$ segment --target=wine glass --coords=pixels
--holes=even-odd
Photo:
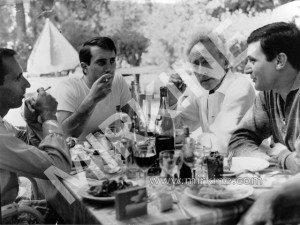
[[[113,153],[115,158],[120,158],[119,160],[121,160],[121,155],[120,149],[118,149],[120,145],[118,145],[123,137],[124,137],[124,133],[122,127],[119,125],[114,124],[107,127],[105,129],[105,135],[110,142],[112,143],[113,147]]]
[[[196,148],[193,146],[188,147],[184,146],[182,149],[183,161],[187,166],[191,168],[192,172],[192,178],[195,178],[196,169],[197,165],[200,165],[201,161],[200,162],[201,158],[200,159],[201,154],[198,148]]]
[[[209,155],[212,150],[212,140],[210,136],[203,135],[197,139],[196,146],[197,149],[200,149],[198,150],[200,161],[200,171],[197,172],[199,172],[198,175],[199,176],[203,178],[208,178],[208,174],[207,161],[206,159]]]
[[[156,152],[155,147],[152,142],[151,142],[148,140],[141,144],[136,144],[133,154],[135,162],[142,171],[143,171],[144,175],[144,183],[146,187],[147,173],[149,168],[155,163],[156,157]]]
[[[173,190],[176,182],[176,175],[178,179],[179,178],[180,172],[183,162],[183,156],[181,150],[164,150],[159,153],[159,163],[160,167],[162,170],[162,174],[165,178],[169,179],[168,180],[170,184],[171,182]]]

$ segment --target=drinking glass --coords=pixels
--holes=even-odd
[[[183,161],[187,166],[191,168],[192,172],[192,178],[195,178],[196,168],[199,164],[200,167],[201,161],[201,157],[200,159],[201,154],[198,148],[185,148],[183,147],[182,149]]]
[[[182,151],[180,150],[164,150],[159,153],[159,163],[160,167],[162,170],[162,174],[163,174],[165,178],[170,178],[169,182],[170,184],[171,182],[173,190],[176,182],[176,175],[179,180],[180,170],[181,169],[183,162],[183,158]]]
[[[211,137],[207,136],[203,136],[202,138],[197,139],[196,145],[195,146],[199,155],[200,166],[196,169],[197,171],[198,176],[202,178],[208,178],[208,174],[207,161],[206,159],[209,155],[212,150],[212,142]]]
[[[147,173],[149,168],[155,163],[156,157],[156,152],[155,147],[152,142],[149,141],[151,140],[148,140],[142,144],[137,144],[133,152],[133,154],[135,162],[139,168],[143,171],[144,175],[144,183],[146,187]]]
[[[114,157],[119,160],[121,160],[121,154],[119,147],[121,142],[120,142],[123,137],[124,137],[124,133],[122,127],[117,125],[112,125],[110,126],[105,128],[105,135],[112,144],[113,145]],[[118,159],[119,157],[120,159]]]

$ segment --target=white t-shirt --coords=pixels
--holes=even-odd
[[[80,140],[84,140],[86,136],[90,133],[95,131],[99,129],[98,126],[104,122],[108,117],[116,113],[116,106],[119,105],[122,107],[127,104],[130,99],[130,91],[128,86],[125,80],[122,75],[116,74],[114,77],[112,84],[112,90],[110,94],[104,99],[102,101],[98,102],[93,112],[88,121],[81,134],[78,138]],[[56,99],[58,103],[57,111],[62,111],[75,112],[75,111],[83,101],[88,94],[90,90],[84,81],[82,77],[74,77],[65,80],[58,84],[52,93]]]

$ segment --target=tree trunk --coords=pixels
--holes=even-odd
[[[17,2],[16,5],[16,16],[17,32],[19,41],[22,41],[26,35],[26,29],[25,12],[23,2]]]

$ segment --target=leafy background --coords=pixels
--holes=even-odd
[[[21,63],[25,71],[27,59],[44,24],[45,18],[49,17],[52,22],[77,50],[86,38],[101,35],[111,36],[116,42],[119,51],[118,62],[119,67],[147,65],[170,65],[178,59],[183,57],[185,44],[189,36],[202,24],[210,25],[216,27],[228,18],[234,23],[226,31],[226,37],[235,37],[231,41],[233,50],[237,54],[245,48],[245,39],[252,30],[262,25],[274,7],[289,2],[285,0],[182,0],[175,3],[162,3],[146,0],[142,4],[131,1],[87,0],[16,0],[14,1],[0,1],[0,36],[1,34],[0,45],[15,48],[18,52]],[[242,70],[242,63],[237,69]]]

